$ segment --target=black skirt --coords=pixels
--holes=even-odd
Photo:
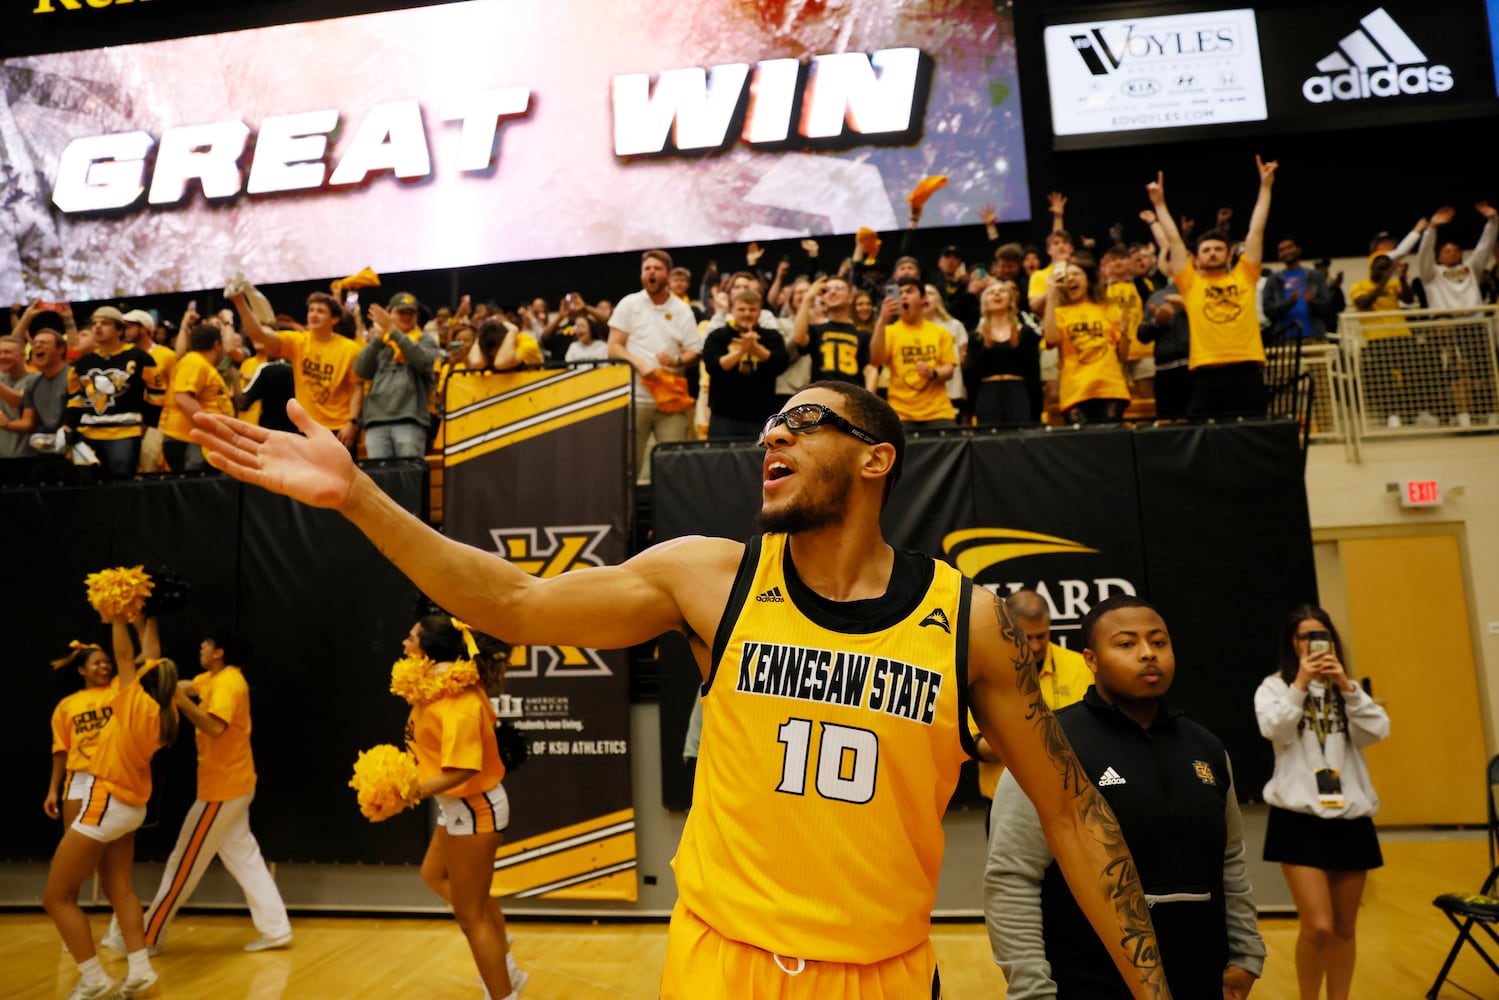
[[[1342,819],[1325,819],[1313,815],[1270,807],[1263,856],[1265,861],[1305,866],[1331,871],[1365,871],[1383,866],[1383,859],[1372,818]]]

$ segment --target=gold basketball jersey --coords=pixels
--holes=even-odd
[[[965,758],[966,670],[970,584],[956,569],[915,553],[900,553],[885,597],[842,605],[822,599],[799,581],[783,535],[764,535],[750,540],[714,644],[713,668],[703,700],[702,738],[691,812],[673,865],[681,902],[723,936],[790,958],[868,964],[905,952],[926,940],[944,846],[941,822]]]

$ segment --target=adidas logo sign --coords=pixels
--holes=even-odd
[[[1342,39],[1335,50],[1316,64],[1321,74],[1308,77],[1301,86],[1304,98],[1313,104],[1448,91],[1453,87],[1452,71],[1447,65],[1429,65],[1425,54],[1381,6],[1361,19],[1360,28]]]
[[[755,601],[763,603],[784,603],[785,601],[780,588],[776,586],[765,592],[756,596]]]
[[[939,627],[945,632],[951,635],[951,630],[948,618],[940,608],[935,608],[920,622],[918,627],[933,626]]]
[[[1110,767],[1097,779],[1096,786],[1102,787],[1127,784],[1126,780],[1116,772],[1114,768]]]

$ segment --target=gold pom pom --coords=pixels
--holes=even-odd
[[[105,622],[121,619],[128,621],[139,620],[142,616],[142,609],[154,586],[151,578],[140,564],[133,567],[119,567],[102,570],[88,575],[85,580],[89,602]]]
[[[358,755],[349,786],[355,789],[361,813],[372,822],[379,822],[395,815],[419,801],[418,794],[419,780],[415,758],[409,753],[389,744],[380,744]]]
[[[442,698],[457,694],[480,683],[477,668],[471,660],[460,660],[452,663],[447,670],[437,671],[433,662],[424,655],[400,658],[392,667],[390,690],[413,705],[423,705]]]

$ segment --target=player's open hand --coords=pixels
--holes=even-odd
[[[276,431],[220,415],[201,411],[194,415],[193,441],[207,449],[209,464],[237,479],[292,498],[315,507],[336,508],[347,502],[353,489],[356,469],[348,449],[327,429],[316,423],[294,399],[287,403],[287,414],[303,434]]]

